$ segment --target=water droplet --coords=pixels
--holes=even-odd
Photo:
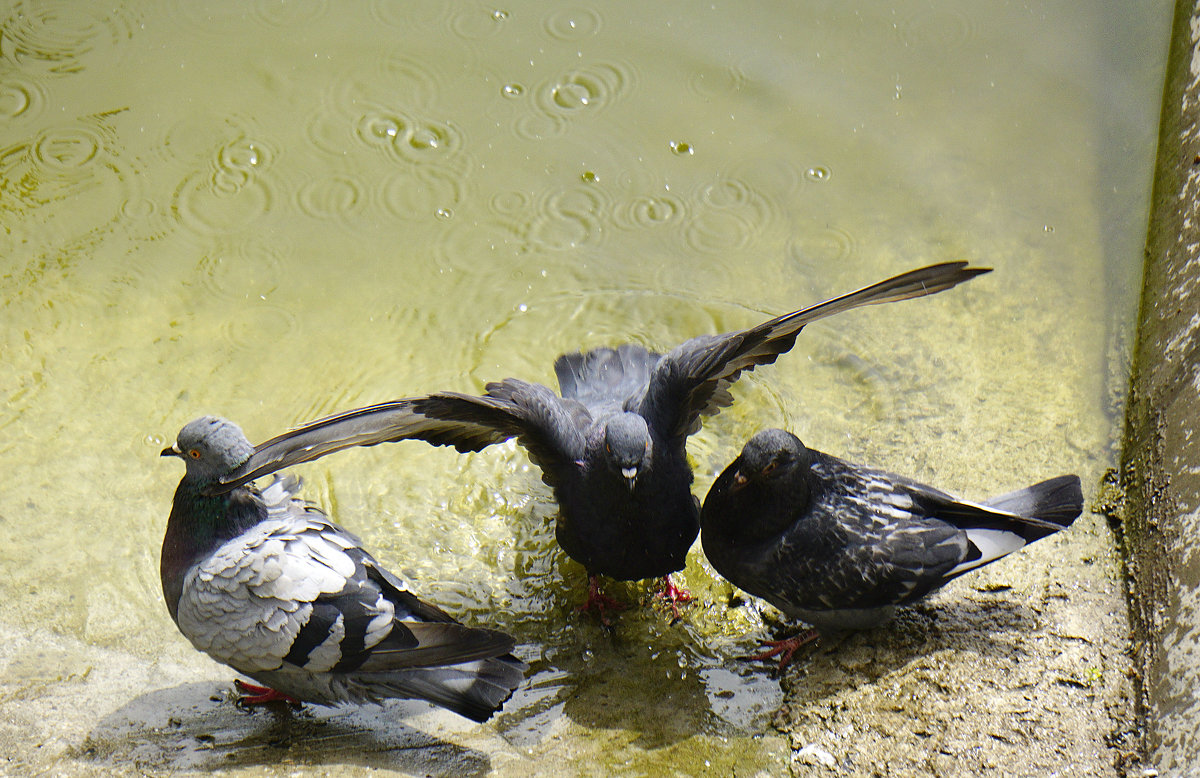
[[[598,177],[594,171],[587,170],[582,173],[580,177],[583,182],[587,183],[595,183],[598,181]]]
[[[501,92],[504,97],[518,97],[522,95],[524,91],[524,87],[519,84],[513,83],[503,85]]]
[[[501,9],[497,9],[492,11],[492,19],[498,22],[506,20],[509,16],[509,12],[505,10]]]
[[[454,212],[450,209],[444,208],[440,208],[435,212],[435,216],[440,219],[445,220],[452,218]]]
[[[1054,227],[1050,225],[1045,225],[1043,230],[1047,233],[1053,233],[1054,231]]]
[[[806,179],[816,182],[823,182],[829,180],[832,174],[828,168],[817,166],[808,169],[804,174]]]
[[[523,313],[528,311],[528,306],[526,303],[522,303],[517,306],[519,312]]]
[[[690,156],[694,154],[694,147],[689,143],[681,141],[671,141],[669,144],[672,153],[678,156]]]
[[[427,128],[422,128],[414,132],[410,141],[411,145],[415,148],[422,149],[438,149],[441,145],[441,138],[433,131]]]

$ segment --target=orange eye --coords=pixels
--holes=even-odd
[[[190,449],[187,453],[191,458],[195,459],[199,459],[201,456],[201,452],[197,449]]]
[[[773,460],[764,467],[762,471],[764,475],[768,475],[777,469],[779,463],[775,460]]]

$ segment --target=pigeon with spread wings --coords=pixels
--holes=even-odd
[[[352,446],[413,439],[473,452],[515,436],[541,470],[559,505],[555,536],[566,553],[585,567],[589,575],[588,606],[614,606],[598,589],[598,575],[627,581],[664,577],[667,598],[682,600],[688,595],[674,587],[668,575],[684,567],[686,555],[699,532],[699,505],[690,488],[693,476],[685,454],[686,439],[700,428],[701,420],[733,402],[729,389],[743,372],[773,362],[792,347],[805,324],[858,307],[916,298],[944,291],[990,270],[951,262],[920,268],[741,331],[694,337],[663,355],[633,344],[562,355],[553,364],[562,395],[543,385],[512,378],[487,384],[484,396],[446,392],[388,402],[350,411],[302,426],[260,445],[246,463],[221,479],[226,489],[285,467]]]

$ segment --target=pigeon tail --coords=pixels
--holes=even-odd
[[[1035,541],[1053,534],[1071,525],[1082,512],[1083,502],[1080,480],[1076,475],[1064,475],[993,498],[984,504],[989,509],[1012,514],[1013,518],[1007,520],[980,522],[979,526],[964,528],[972,547],[967,559],[946,574],[949,579],[994,561]]]
[[[390,697],[413,697],[423,699],[477,722],[486,721],[504,704],[524,679],[525,663],[510,655],[449,666],[410,669],[389,673],[352,676],[347,685],[347,692],[352,696],[375,701]]]
[[[1082,513],[1083,501],[1080,478],[1075,475],[1063,475],[988,500],[986,506],[1021,516],[1037,518],[1065,527],[1069,526]],[[1040,537],[1051,533],[1048,529]]]

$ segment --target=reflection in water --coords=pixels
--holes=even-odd
[[[237,418],[257,441],[319,415],[404,395],[444,389],[471,391],[509,375],[549,382],[559,353],[629,340],[661,350],[697,334],[730,331],[919,264],[960,258],[998,268],[984,283],[931,300],[857,312],[806,330],[792,354],[738,382],[735,403],[688,442],[698,497],[758,427],[787,426],[816,447],[968,493],[989,494],[1047,471],[1098,475],[1111,457],[1106,329],[1128,326],[1140,245],[1162,65],[1149,42],[1164,36],[1170,4],[1040,4],[1037,17],[1008,4],[718,4],[684,10],[652,3],[475,6],[378,0],[360,7],[319,0],[160,4],[137,0],[114,9],[61,2],[12,2],[0,16],[0,365],[0,593],[15,604],[0,621],[4,747],[28,773],[97,768],[346,771],[370,767],[430,774],[595,772],[783,772],[791,753],[768,725],[782,695],[772,668],[743,659],[769,631],[758,610],[714,574],[696,548],[682,577],[698,600],[672,625],[643,585],[612,585],[612,594],[637,605],[608,630],[577,614],[585,575],[554,544],[552,497],[521,450],[510,443],[469,457],[415,443],[348,452],[300,469],[308,498],[328,509],[457,617],[514,632],[533,665],[529,682],[493,725],[458,729],[419,706],[244,714],[218,700],[230,677],[180,641],[161,604],[156,559],[174,482],[155,454],[178,427],[203,412]],[[1103,531],[1079,528],[1060,550],[1061,603],[1100,602],[1085,643],[1063,645],[1031,611],[970,593],[897,628],[840,645],[789,676],[794,716],[812,718],[811,738],[839,733],[888,702],[876,680],[918,664],[921,676],[896,680],[909,702],[887,721],[929,721],[928,742],[955,721],[990,721],[936,674],[970,671],[971,688],[1005,692],[1025,631],[1058,656],[1099,663],[1081,645],[1117,655],[1119,588],[1076,559],[1105,560]],[[1077,701],[1041,727],[1064,748],[1105,741],[1105,716]],[[1075,672],[1033,652],[1020,657],[1034,708],[1044,699],[1037,678]],[[1018,567],[1001,599],[1016,603],[1042,580]],[[954,633],[934,616],[961,606]]]

